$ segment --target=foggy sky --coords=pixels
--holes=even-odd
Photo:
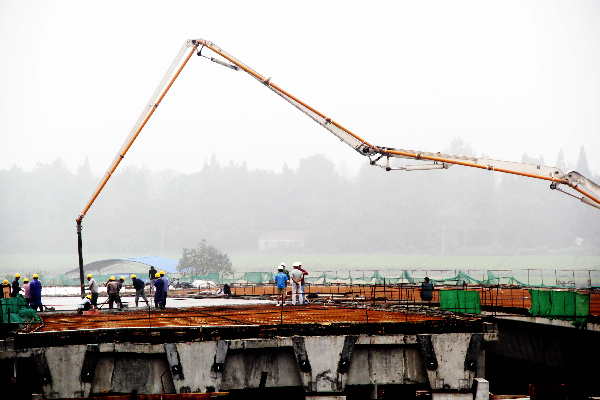
[[[590,166],[597,174],[600,167],[600,1],[534,1],[292,2],[105,1],[101,2],[0,0],[0,169],[17,165],[27,168],[62,157],[72,169],[89,157],[94,174],[105,170],[183,41],[189,38],[209,39],[275,82],[376,145],[442,152],[454,138],[461,137],[478,152],[494,158],[519,161],[523,152],[553,164],[561,147],[567,160],[576,160],[580,147],[585,145]],[[253,168],[279,169],[285,163],[294,168],[300,158],[320,152],[352,174],[366,161],[288,104],[247,76],[194,57],[126,158],[126,164],[186,172],[197,171],[214,153],[221,162],[247,162]]]

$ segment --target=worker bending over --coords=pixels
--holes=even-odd
[[[135,306],[138,307],[139,298],[142,297],[145,302],[148,307],[149,303],[146,296],[145,295],[144,291],[145,287],[145,282],[137,277],[136,274],[131,274],[132,284],[136,292],[135,297]]]
[[[82,315],[83,311],[88,311],[94,308],[92,304],[92,295],[86,295],[82,300],[77,310],[78,313]]]
[[[122,305],[119,293],[121,286],[119,282],[117,282],[115,277],[111,276],[106,286],[107,290],[108,298],[109,309],[113,309],[113,305],[116,301],[119,310],[122,310]]]

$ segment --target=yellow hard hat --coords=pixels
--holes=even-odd
[[[109,280],[112,281],[116,280],[115,279],[115,276],[110,276]]]
[[[158,271],[155,275],[155,278],[160,278],[160,276],[161,276],[159,272]]]
[[[19,278],[22,276],[18,273],[16,273],[15,276],[15,278]]]
[[[32,276],[32,278],[36,279],[40,277],[39,276],[37,273],[34,273]]]
[[[87,278],[92,278],[93,276],[91,273],[89,274],[87,274]]]
[[[1,282],[4,284],[9,284],[9,281],[5,279]]]
[[[131,274],[130,278],[133,279],[137,278],[136,274]]]
[[[126,279],[125,276],[121,276],[119,279],[121,280],[125,280]]]
[[[161,275],[165,275],[165,271],[162,271],[162,270],[158,273]]]
[[[93,297],[90,295],[86,295],[86,298],[90,299]]]
[[[29,279],[28,278],[24,278],[23,280],[24,284],[25,282],[29,282]]]

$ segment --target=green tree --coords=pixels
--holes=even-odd
[[[209,245],[205,239],[203,238],[196,248],[184,248],[177,268],[179,272],[197,275],[205,275],[211,272],[232,272],[232,264],[227,254],[222,252],[213,246]]]

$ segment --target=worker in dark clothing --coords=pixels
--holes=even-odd
[[[161,270],[160,272],[159,270],[160,280],[162,281],[163,285],[163,291],[162,300],[161,304],[163,309],[166,308],[166,303],[168,295],[169,287],[170,283],[169,279],[165,276],[165,272]]]
[[[108,283],[106,285],[107,289],[109,309],[113,309],[113,304],[116,302],[120,311],[122,308],[121,300],[119,295],[120,287],[119,282],[117,282],[114,276],[111,276]]]
[[[41,282],[39,280],[39,275],[36,273],[32,275],[33,281],[30,283],[29,288],[31,301],[30,302],[30,307],[37,311],[39,308],[39,311],[43,311],[43,305],[41,300],[42,286]]]
[[[430,281],[429,277],[424,277],[424,281],[421,285],[420,295],[422,300],[430,302],[433,298],[433,294],[434,286]]]
[[[82,314],[84,310],[85,311],[89,311],[93,308],[92,299],[92,295],[86,295],[79,305],[77,310],[78,314]]]
[[[145,285],[144,281],[138,278],[137,278],[136,274],[132,274],[131,277],[133,286],[136,292],[135,299],[135,304],[137,308],[140,296],[145,301],[147,306],[149,306],[149,303],[145,295],[144,291]]]
[[[19,293],[21,290],[19,283],[20,275],[21,274],[17,273],[16,272],[14,280],[12,282],[12,286],[11,297],[16,297]]]
[[[151,295],[154,289],[154,280],[156,279],[156,275],[158,271],[153,267],[155,266],[151,266],[149,271],[150,287],[150,293]]]
[[[155,266],[151,266],[149,272],[149,278],[152,282],[155,278],[156,280],[156,274],[158,271],[153,267]]]
[[[160,275],[158,272],[155,274],[155,278],[152,282],[155,288],[154,301],[156,309],[157,308],[163,308],[162,303],[164,295],[164,285],[163,281],[160,277]]]

